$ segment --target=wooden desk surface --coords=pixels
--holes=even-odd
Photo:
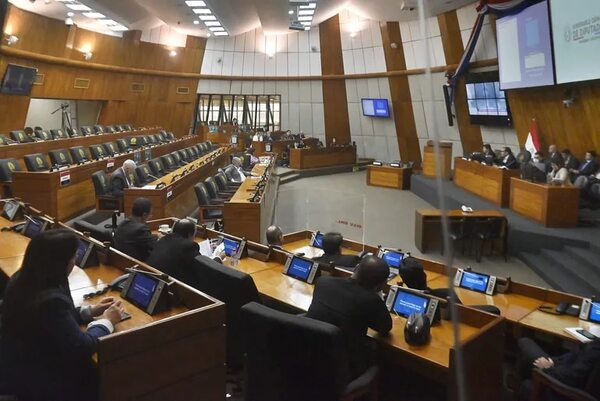
[[[251,171],[254,176],[249,176],[244,180],[235,193],[228,202],[231,203],[252,203],[249,199],[255,192],[255,188],[256,184],[260,181],[261,177],[265,172],[267,168],[267,165],[257,163]]]
[[[447,213],[448,217],[456,218],[469,217],[477,218],[500,217],[504,217],[506,216],[497,210],[475,210],[470,213],[466,213],[459,209],[455,209],[453,210],[448,210]],[[421,208],[416,211],[418,215],[422,215],[424,217],[441,217],[442,213],[441,209],[427,209]]]
[[[284,244],[282,247],[285,250],[294,253],[304,253],[307,258],[313,258],[322,255],[322,250],[318,248],[310,246],[310,239],[303,239]],[[359,252],[354,250],[341,247],[342,254],[347,255],[358,255]]]
[[[576,317],[564,315],[554,315],[535,310],[520,320],[520,324],[524,326],[535,330],[544,332],[567,339],[571,341],[577,341],[574,337],[569,334],[563,329],[573,327],[580,327],[589,331],[594,326],[596,331],[600,329],[600,325],[585,321],[580,320]],[[555,305],[551,305],[551,307],[555,307]]]

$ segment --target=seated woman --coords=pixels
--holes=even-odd
[[[555,161],[551,163],[551,170],[548,174],[548,183],[559,185],[572,185],[570,180],[568,171],[561,162]]]
[[[497,164],[500,166],[505,167],[509,169],[517,169],[519,168],[519,164],[511,149],[508,147],[504,147],[501,154],[500,158],[498,160]]]
[[[109,334],[114,330],[114,325],[121,321],[123,310],[120,301],[116,302],[111,298],[105,298],[98,305],[76,308],[73,303],[67,279],[74,266],[78,240],[74,234],[66,230],[49,230],[33,238],[27,247],[21,268],[8,283],[4,299],[2,317],[2,336],[0,342],[0,374],[8,391],[23,401],[85,401],[98,399],[97,378],[92,356],[96,351],[99,337]],[[81,323],[89,323],[85,332],[80,329]]]

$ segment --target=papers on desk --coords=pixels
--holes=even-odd
[[[144,186],[140,188],[142,189],[155,189],[156,187],[156,185],[144,185]]]
[[[598,327],[591,328],[587,330],[581,327],[574,327],[570,328],[565,328],[564,330],[573,337],[583,343],[588,343],[594,340],[581,334],[580,335],[581,331],[585,331],[591,334],[597,338],[599,338],[600,336],[600,327],[596,328]]]
[[[212,255],[212,248],[210,242],[210,240],[206,239],[208,240],[203,241],[198,244],[199,246],[199,250],[200,254],[204,256],[211,257]]]
[[[198,243],[199,247],[199,251],[201,255],[211,258],[218,256],[224,251],[224,243],[219,240],[214,238],[212,242],[208,239]]]

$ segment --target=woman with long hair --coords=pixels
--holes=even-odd
[[[21,268],[10,280],[6,289],[2,311],[2,330],[0,342],[0,373],[7,391],[17,396],[22,401],[87,401],[97,399],[97,377],[92,359],[100,337],[111,333],[118,322],[122,320],[123,309],[120,301],[105,297],[98,305],[76,308],[70,293],[68,277],[74,267],[78,238],[68,230],[49,230],[33,238],[27,248]],[[80,324],[89,323],[85,332],[80,329]]]

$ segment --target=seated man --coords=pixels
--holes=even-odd
[[[233,182],[240,183],[244,181],[246,177],[246,175],[242,167],[242,162],[240,158],[238,157],[233,157],[232,160],[232,166],[235,168],[232,170],[231,177]]]
[[[277,248],[281,249],[281,248],[283,244],[283,235],[282,231],[278,226],[272,225],[267,228],[266,233],[266,237],[268,245]]]
[[[368,367],[370,355],[367,339],[367,329],[370,328],[384,334],[389,332],[392,328],[392,320],[384,302],[379,294],[382,290],[387,280],[389,273],[389,267],[382,259],[369,255],[362,260],[355,270],[352,276],[348,278],[330,277],[324,276],[318,279],[315,286],[312,302],[306,315],[307,317],[332,324],[340,328],[345,339],[352,372],[355,377],[363,373]]]
[[[534,367],[541,369],[547,374],[567,385],[577,388],[584,388],[590,373],[600,362],[600,339],[597,339],[587,344],[582,348],[556,357],[551,357],[537,344],[529,338],[521,338],[518,343],[521,356],[518,367],[518,372],[520,377],[523,381],[519,392],[518,400],[528,401],[531,391],[531,372]]]
[[[564,160],[562,155],[558,150],[557,146],[553,144],[549,146],[548,150],[547,173],[549,173],[552,169],[552,163],[554,163],[558,165],[564,165]]]
[[[151,202],[146,198],[137,198],[134,202],[132,208],[132,215],[119,224],[115,233],[114,238],[115,248],[132,257],[142,261],[146,261],[157,241],[157,237],[152,234],[146,223],[151,216],[152,208]]]
[[[500,166],[505,167],[509,169],[517,169],[519,168],[519,164],[511,149],[508,147],[504,147],[503,149],[500,157],[497,164]]]
[[[111,194],[116,197],[124,197],[124,188],[130,188],[134,187],[134,181],[136,165],[133,160],[126,160],[121,167],[113,172],[110,179],[110,186]]]
[[[585,182],[582,186],[581,182],[578,185],[577,180],[582,176],[581,181],[585,178],[587,178],[592,175],[595,174],[599,167],[595,159],[596,157],[596,152],[592,150],[585,153],[585,160],[581,163],[577,169],[572,169],[568,171],[573,174],[574,178],[573,178],[575,186],[582,188],[585,184]]]
[[[324,253],[322,256],[314,258],[313,260],[326,264],[332,264],[335,266],[354,268],[362,259],[356,255],[341,255],[341,248],[343,241],[343,236],[339,233],[334,233],[332,232],[324,234],[322,244]]]

